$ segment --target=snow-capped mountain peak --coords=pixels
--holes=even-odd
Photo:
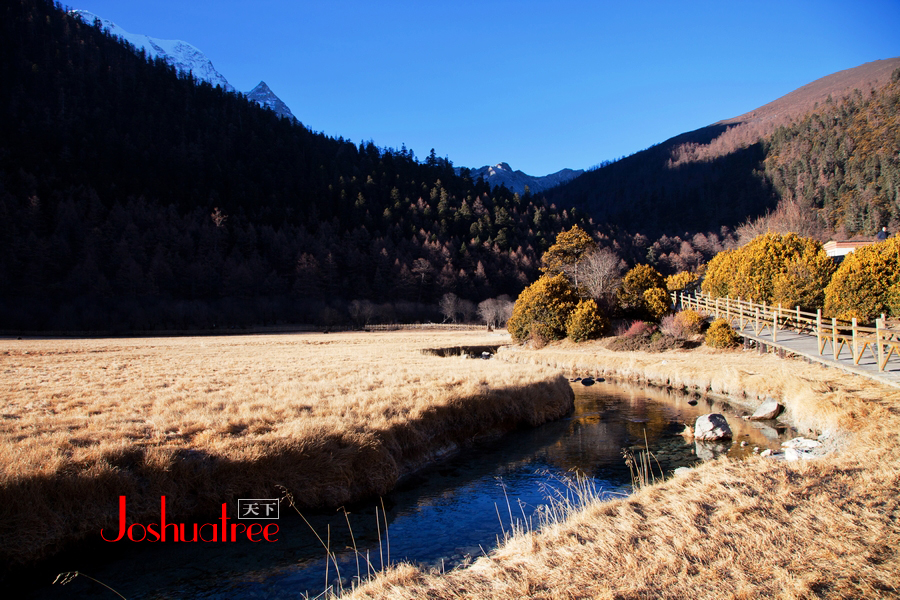
[[[92,24],[99,19],[102,28],[111,34],[131,44],[138,49],[143,48],[149,58],[161,58],[181,72],[190,73],[197,79],[206,81],[213,85],[218,85],[227,91],[234,92],[235,88],[214,67],[211,61],[204,53],[194,46],[181,40],[165,40],[141,34],[130,33],[111,21],[85,10],[71,10],[70,13],[79,17],[86,23]],[[247,94],[247,98],[273,110],[277,114],[285,118],[295,119],[288,106],[276,96],[263,81]]]
[[[181,40],[165,40],[144,35],[131,33],[109,20],[84,10],[71,10],[71,14],[77,15],[88,24],[93,24],[95,20],[100,20],[103,29],[108,30],[110,34],[129,42],[137,48],[143,48],[148,56],[152,58],[161,58],[180,71],[192,73],[194,77],[222,87],[228,91],[235,91],[232,85],[216,70],[211,61],[204,53],[194,46]]]
[[[269,108],[281,117],[285,117],[291,119],[295,119],[288,106],[279,98],[272,91],[264,81],[261,81],[256,87],[247,94],[247,98],[256,102],[262,106]]]

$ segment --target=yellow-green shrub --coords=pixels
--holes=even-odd
[[[824,290],[835,270],[834,262],[826,253],[818,241],[793,234],[769,233],[757,237],[741,248],[720,253],[710,261],[702,289],[714,297],[727,296],[800,307],[810,311],[821,307],[824,301]]]
[[[856,318],[864,322],[871,322],[882,313],[888,313],[894,316],[900,316],[900,238],[895,237],[880,243],[858,249],[846,256],[825,290],[825,311],[827,315],[845,319]]]
[[[705,320],[701,314],[694,310],[690,309],[686,309],[675,314],[675,321],[686,331],[692,334],[699,333],[702,326]]]
[[[663,288],[656,287],[645,290],[644,295],[644,304],[648,313],[657,321],[670,311],[671,305],[669,294]]]
[[[678,291],[682,290],[687,286],[695,282],[700,277],[696,274],[688,271],[682,271],[676,274],[668,276],[665,280],[666,284],[666,289],[669,291]]]
[[[706,333],[705,342],[708,346],[715,348],[730,348],[737,345],[739,337],[726,319],[716,319],[711,324]]]
[[[647,265],[635,265],[625,276],[617,293],[617,302],[624,312],[643,317],[649,313],[644,294],[648,289],[659,288],[665,292],[665,281],[661,274],[653,268]]]
[[[737,269],[737,264],[740,258],[736,249],[731,249],[720,252],[713,257],[708,264],[705,276],[701,286],[702,291],[710,295],[714,298],[724,297],[729,295],[731,278]]]
[[[580,342],[599,337],[608,330],[609,322],[593,299],[581,300],[569,316],[566,323],[567,336],[575,342]]]
[[[562,339],[566,334],[566,322],[570,313],[576,308],[578,296],[564,275],[559,274],[555,276],[543,276],[524,290],[515,302],[512,315],[507,324],[507,328],[515,341],[523,341],[533,336],[541,337],[548,340]]]

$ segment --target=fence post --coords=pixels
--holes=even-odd
[[[759,306],[754,306],[754,334],[759,335],[761,331],[759,324],[759,318],[760,314],[759,310]]]
[[[774,308],[772,309],[773,315],[773,325],[772,332],[773,342],[777,342],[778,320],[780,313],[780,303],[778,312]]]
[[[882,329],[884,326],[884,316],[880,319],[876,319],[876,334],[877,356],[878,367],[880,372],[884,372],[883,353],[883,349],[881,341]]]
[[[798,333],[802,332],[801,331],[801,312],[799,304],[796,308],[797,316],[797,320],[796,325]]]
[[[858,347],[857,324],[857,318],[853,316],[852,321],[852,337],[853,335],[852,347],[854,364],[858,364]]]
[[[816,328],[817,344],[818,352],[821,356],[823,354],[824,346],[822,339],[822,313],[821,308],[817,309],[816,324]]]
[[[836,321],[836,318],[832,318],[832,338],[833,356],[834,360],[838,360],[839,351]]]

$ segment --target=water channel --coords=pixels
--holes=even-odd
[[[349,515],[334,511],[304,515],[319,535],[336,551],[345,587],[360,573],[366,575],[365,555],[376,568],[385,561],[407,561],[445,570],[493,549],[512,519],[527,519],[552,496],[566,493],[565,480],[578,470],[605,496],[627,495],[631,490],[631,480],[622,449],[642,450],[645,440],[666,474],[722,452],[737,459],[757,449],[774,448],[794,433],[779,425],[748,422],[722,403],[685,394],[605,382],[585,386],[575,381],[575,410],[568,418],[482,442],[441,463],[406,478],[394,491],[384,498],[385,515],[379,502],[347,508]],[[42,599],[117,597],[88,578],[78,577],[66,586],[48,585],[58,572],[76,569],[112,587],[126,598],[281,598],[314,597],[326,589],[325,549],[302,518],[282,505],[278,543],[130,544],[103,544],[63,556],[29,574],[26,597]],[[679,435],[685,424],[708,412],[724,412],[734,432],[734,442],[716,447],[698,446]],[[328,583],[336,585],[334,563],[328,564]],[[354,541],[360,555],[353,552]]]

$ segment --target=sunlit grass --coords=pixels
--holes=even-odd
[[[0,340],[0,550],[17,561],[41,555],[67,540],[96,534],[116,516],[118,495],[129,495],[129,516],[157,515],[162,493],[173,515],[207,511],[242,494],[278,498],[280,485],[292,492],[300,507],[338,506],[346,502],[387,492],[402,474],[476,436],[557,418],[571,408],[572,392],[564,378],[553,369],[483,360],[429,356],[422,349],[463,345],[495,345],[508,341],[505,335],[483,332],[393,332],[178,338],[77,340]]]
[[[786,463],[756,456],[741,461],[720,458],[662,482],[648,482],[627,499],[590,500],[584,508],[565,512],[565,519],[546,523],[543,528],[515,532],[499,549],[466,567],[445,573],[428,572],[411,565],[399,565],[353,593],[352,598],[684,598],[895,598],[900,592],[900,496],[900,461],[896,449],[900,440],[900,390],[817,365],[742,352],[682,351],[657,354],[609,352],[596,344],[575,345],[565,342],[536,351],[500,351],[508,361],[555,366],[573,374],[613,377],[710,392],[755,407],[760,397],[773,396],[786,404],[788,416],[812,434],[826,432],[833,451],[819,460]]]

